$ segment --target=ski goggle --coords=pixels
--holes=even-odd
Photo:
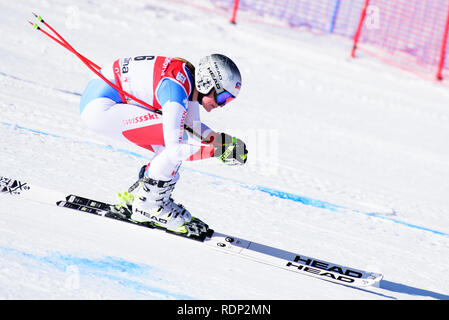
[[[220,106],[223,106],[236,98],[234,96],[230,93],[228,91],[224,91],[218,94],[217,93],[215,90],[215,99],[216,103]]]

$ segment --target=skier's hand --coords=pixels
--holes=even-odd
[[[241,140],[228,134],[224,133],[218,133],[215,137],[213,144],[215,148],[214,156],[224,163],[230,165],[242,165],[246,163],[248,151],[245,143]]]

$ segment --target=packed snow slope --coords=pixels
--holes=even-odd
[[[217,52],[230,56],[240,67],[243,77],[241,95],[227,107],[202,114],[203,121],[216,130],[232,134],[248,142],[249,157],[246,166],[226,167],[214,159],[184,164],[174,198],[217,231],[278,248],[353,267],[383,273],[384,277],[379,286],[358,290],[290,272],[208,249],[196,243],[124,223],[24,200],[0,194],[0,299],[449,299],[449,90],[435,83],[421,80],[362,55],[356,61],[348,58],[350,44],[337,39],[243,23],[231,25],[224,18],[167,1],[82,0],[78,1],[24,0],[0,2],[0,58],[0,176],[22,179],[29,183],[66,193],[72,193],[114,202],[116,193],[127,189],[135,180],[140,167],[151,159],[152,153],[130,144],[119,144],[88,130],[80,121],[78,104],[82,92],[92,74],[75,56],[31,27],[32,11],[41,15],[77,49],[99,65],[123,56],[142,55],[181,56],[195,63],[203,56]]]

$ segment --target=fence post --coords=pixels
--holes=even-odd
[[[230,22],[234,24],[236,24],[236,17],[239,5],[239,0],[234,0],[234,3],[232,15]]]
[[[355,51],[356,51],[359,38],[363,24],[363,23],[365,19],[368,5],[370,0],[365,0],[364,6],[362,11],[358,26],[354,36],[354,40],[351,56],[353,59],[355,56]]]
[[[334,7],[334,9],[332,17],[330,29],[329,28],[329,33],[333,33],[336,23],[338,15],[340,4],[341,0],[336,0]]]
[[[449,33],[449,9],[448,12],[444,34],[442,41],[441,52],[440,57],[437,74],[436,76],[437,80],[443,80],[442,72],[444,68],[446,53],[447,44]]]

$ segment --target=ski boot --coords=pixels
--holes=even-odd
[[[140,170],[137,182],[132,185],[127,192],[119,193],[118,196],[120,203],[111,208],[116,216],[120,216],[133,222],[160,229],[188,237],[196,238],[201,240],[212,231],[208,229],[208,225],[203,222],[199,219],[191,216],[190,212],[181,205],[174,202],[171,196],[179,177],[179,173],[170,181],[155,180],[145,176],[146,164]]]
[[[192,220],[191,214],[181,205],[175,203],[171,197],[176,181],[161,181],[145,177],[139,182],[139,186],[136,191],[132,207],[132,212],[131,219],[140,223],[151,223],[158,227],[179,233],[186,233],[187,229],[184,225]]]

